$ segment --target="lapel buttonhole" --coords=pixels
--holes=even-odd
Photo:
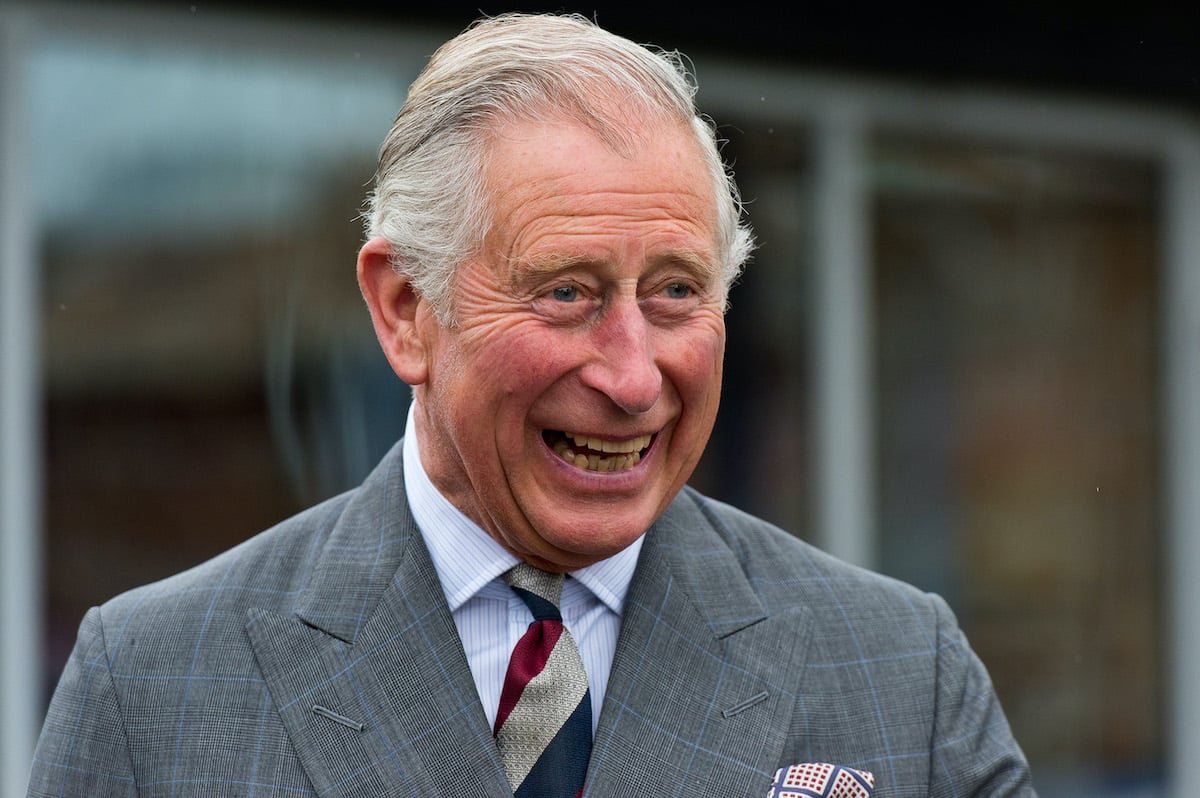
[[[363,724],[320,705],[313,705],[312,712],[329,720],[360,732],[365,728]]]
[[[766,700],[769,696],[768,692],[764,691],[722,711],[723,717],[730,718]]]

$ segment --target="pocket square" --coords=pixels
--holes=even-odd
[[[871,798],[875,779],[872,773],[827,763],[798,763],[776,771],[771,787],[766,798]]]

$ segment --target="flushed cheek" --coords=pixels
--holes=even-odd
[[[497,401],[516,396],[533,394],[561,369],[558,365],[565,348],[532,321],[510,321],[482,326],[464,332],[462,338],[464,351],[469,353],[470,363],[465,370],[472,378],[463,388],[481,396],[490,392]]]
[[[491,370],[504,370],[503,390],[506,396],[517,397],[527,397],[530,401],[552,384],[562,370],[550,354],[533,350],[519,350],[484,365]]]
[[[515,349],[495,356],[480,364],[479,373],[487,374],[490,385],[474,387],[492,394],[488,401],[476,406],[475,410],[485,415],[487,419],[474,418],[471,423],[491,423],[502,457],[514,456],[525,459],[543,447],[541,431],[535,420],[540,416],[556,416],[560,407],[578,405],[577,398],[563,377],[570,373],[570,366],[554,358],[551,353]],[[468,384],[465,390],[473,390]]]
[[[670,341],[666,350],[673,354],[665,369],[685,399],[701,397],[709,393],[718,394],[723,366],[724,340],[723,327],[703,336],[694,336],[688,339]]]

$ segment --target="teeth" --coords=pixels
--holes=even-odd
[[[641,461],[641,451],[650,445],[651,436],[647,435],[625,441],[601,441],[597,439],[568,433],[567,437],[576,444],[574,449],[566,440],[558,440],[553,446],[554,452],[566,462],[570,463],[581,469],[600,472],[621,471],[631,469]]]
[[[577,448],[590,450],[594,452],[613,453],[629,453],[638,452],[644,449],[649,445],[651,436],[646,435],[623,441],[605,440],[573,433],[565,433],[575,444]]]

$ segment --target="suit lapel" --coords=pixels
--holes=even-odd
[[[319,565],[293,616],[263,611],[252,612],[246,628],[273,699],[309,777],[319,794],[352,796],[510,795],[462,647],[431,561],[406,505],[398,445],[348,504],[328,540]]]
[[[714,527],[715,518],[701,511],[699,495],[685,491],[648,533],[625,607],[622,628],[593,752],[587,795],[599,797],[665,793],[701,796],[764,796],[782,754],[811,623],[806,611],[772,615],[761,605],[734,553],[735,534]]]
[[[406,506],[398,445],[350,500],[325,543],[325,550],[294,615],[252,610],[246,627],[270,692],[308,776],[319,794],[347,796],[511,795],[458,636],[430,558]],[[591,762],[587,794],[601,798],[665,792],[704,796],[762,796],[781,757],[811,619],[767,612],[751,588],[735,554],[736,536],[700,509],[701,498],[687,491],[675,500],[647,536],[630,591]]]

